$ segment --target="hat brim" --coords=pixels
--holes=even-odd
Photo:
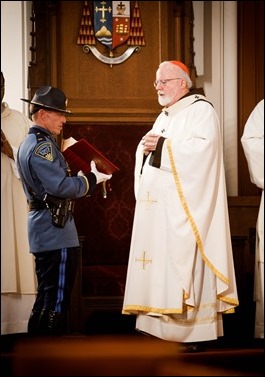
[[[58,112],[66,113],[71,114],[71,111],[69,110],[60,109],[48,106],[37,102],[26,99],[21,98],[21,100],[30,104],[32,104],[44,109],[52,110]]]

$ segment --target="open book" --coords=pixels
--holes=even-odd
[[[88,173],[91,169],[90,164],[93,159],[95,163],[97,170],[105,174],[112,174],[120,169],[114,164],[92,145],[84,139],[78,141],[71,137],[67,139],[63,139],[61,149],[64,156],[70,167],[72,175],[76,175],[80,170],[84,173]]]

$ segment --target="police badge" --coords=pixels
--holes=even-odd
[[[89,8],[89,2],[85,1],[79,34],[77,44],[83,45],[83,51],[86,53],[92,52],[95,57],[102,62],[110,65],[123,63],[126,60],[135,52],[139,52],[141,46],[145,45],[144,33],[143,31],[138,2],[136,1],[134,6],[132,19],[131,16],[130,1],[93,1],[93,23]],[[126,44],[129,46],[125,52],[118,56],[117,47]],[[96,48],[97,41],[106,47],[107,56]]]

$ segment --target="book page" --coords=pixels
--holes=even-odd
[[[66,151],[64,150],[71,146],[75,144],[78,141],[72,137],[67,138],[69,139],[63,139],[61,145],[61,151]]]

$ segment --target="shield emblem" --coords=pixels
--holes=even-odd
[[[130,1],[94,1],[94,22],[95,36],[98,41],[106,46],[111,50],[120,45],[124,44],[128,40],[130,31]]]

